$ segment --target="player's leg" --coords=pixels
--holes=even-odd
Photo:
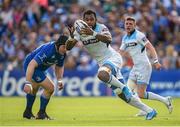
[[[164,97],[159,95],[152,92],[148,92],[146,91],[147,87],[147,86],[149,83],[149,82],[151,75],[151,71],[152,73],[151,69],[146,69],[146,70],[145,72],[143,68],[143,72],[142,70],[139,70],[139,72],[137,76],[138,77],[137,80],[137,92],[140,98],[152,100],[156,100],[161,102],[165,104],[167,107],[169,111],[169,113],[171,113],[173,109],[172,103],[171,101],[171,97]]]
[[[52,80],[47,77],[46,76],[45,80],[38,84],[44,88],[44,90],[41,96],[40,97],[40,108],[38,113],[37,114],[36,119],[46,119],[50,120],[53,119],[49,117],[46,112],[46,108],[49,102],[50,98],[54,91],[54,85]]]
[[[36,94],[39,88],[38,84],[35,83],[35,82],[32,84],[25,84],[24,88],[24,92],[27,93],[26,96],[26,108],[23,114],[23,118],[32,119],[36,118],[35,117],[32,112],[32,108],[36,97]]]
[[[137,85],[135,81],[136,80],[133,80],[129,78],[128,77],[127,85],[130,90],[135,93],[137,93]]]
[[[118,72],[115,72],[115,69],[113,65],[108,63],[105,64],[99,69],[98,74],[98,78],[104,82],[111,85],[107,85],[110,86],[112,88],[116,95],[126,102],[131,105],[148,113],[147,117],[145,118],[149,120],[156,116],[156,111],[151,108],[143,103],[142,103],[138,97],[133,95],[130,91],[126,85],[125,87],[123,80],[118,80],[115,76],[115,74]],[[112,81],[113,80],[115,81]]]
[[[140,98],[152,100],[156,100],[161,102],[165,104],[167,106],[169,113],[171,113],[173,109],[171,97],[167,96],[169,97],[164,97],[159,95],[152,92],[148,92],[146,91],[147,87],[147,85],[145,84],[138,84],[137,87],[137,92]]]
[[[130,91],[129,90],[126,85],[125,85],[116,78],[115,75],[116,71],[113,64],[109,62],[106,63],[102,66],[100,67],[98,71],[98,75],[97,75],[100,80],[104,82],[110,86],[112,86],[116,88],[117,88],[116,91],[117,92],[121,93],[122,92],[126,94],[124,94],[125,96],[124,100],[127,102],[129,101],[132,95]]]
[[[155,110],[143,103],[138,96],[138,95],[133,93],[133,94],[129,102],[127,102],[128,104],[139,109],[144,112],[145,112],[146,119],[149,120],[153,119],[157,114]],[[122,93],[117,93],[115,92],[117,96],[121,98],[122,100],[124,97],[123,98],[124,94]],[[116,88],[114,87],[112,87],[113,91],[116,91]],[[121,79],[120,80],[123,84],[123,79]]]

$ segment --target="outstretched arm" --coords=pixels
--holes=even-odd
[[[73,38],[69,38],[66,42],[66,49],[69,50],[70,50],[76,45],[77,41],[77,40]]]
[[[66,44],[66,49],[69,50],[70,50],[76,45],[77,41],[78,40],[74,39],[74,34],[75,30],[73,26],[72,27],[68,27],[68,29],[70,36],[68,40],[67,39],[65,46]]]

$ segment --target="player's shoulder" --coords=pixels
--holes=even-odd
[[[141,38],[145,36],[146,35],[142,32],[136,29],[135,33],[136,31],[136,36],[137,38]]]
[[[96,26],[101,27],[106,27],[105,24],[97,22],[96,21]]]
[[[102,23],[98,23],[97,21],[96,25],[96,29],[98,29],[102,31],[109,31],[106,25]]]
[[[43,46],[41,50],[45,53],[48,54],[53,54],[54,52],[55,50],[56,52],[55,47],[55,43],[56,42],[52,41],[50,42],[49,42],[45,44],[43,44]]]

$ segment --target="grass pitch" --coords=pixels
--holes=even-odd
[[[168,114],[167,108],[162,103],[155,101],[143,101],[157,110],[158,114],[156,118],[152,120],[148,121],[143,117],[137,117],[133,116],[138,112],[138,110],[128,105],[118,98],[114,97],[56,97],[52,97],[48,107],[47,111],[49,115],[55,118],[55,120],[47,121],[49,120],[28,120],[22,118],[22,114],[24,110],[26,101],[24,97],[0,97],[0,126],[180,126],[180,99],[173,99],[174,110],[172,114]],[[33,113],[36,114],[39,108],[39,97],[37,97],[35,103],[33,107]]]

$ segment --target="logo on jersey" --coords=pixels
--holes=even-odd
[[[55,57],[55,55],[54,55],[50,58],[54,59]]]
[[[36,77],[36,81],[38,82],[42,80],[41,77]]]
[[[145,38],[144,36],[142,39],[143,42],[146,42],[147,40],[146,36]]]
[[[46,57],[47,58],[46,54],[44,52],[41,57],[39,54],[38,57],[41,61],[42,63]]]
[[[93,44],[98,42],[98,39],[88,39],[90,40],[82,41],[84,45],[86,45]]]
[[[132,47],[137,45],[137,43],[135,42],[130,42],[132,43],[128,43],[127,42],[126,47]]]

